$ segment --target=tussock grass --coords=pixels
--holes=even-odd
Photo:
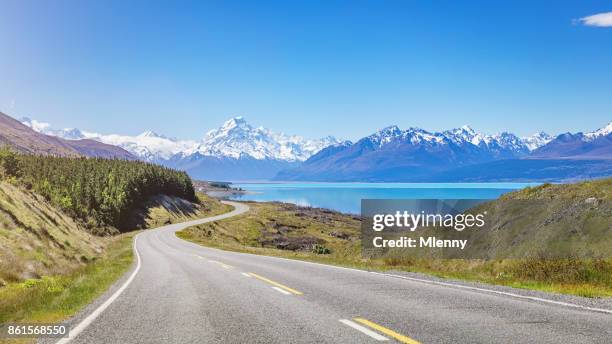
[[[133,262],[133,238],[138,232],[101,237],[90,234],[81,223],[72,219],[37,195],[6,182],[0,182],[0,322],[59,322],[75,314],[103,293],[128,270]],[[220,214],[233,208],[207,196],[199,194],[197,204],[171,197],[160,196],[147,205],[146,210],[142,215],[146,221],[147,227],[152,227]],[[33,339],[0,340],[9,343],[30,343]]]
[[[202,245],[235,251],[303,260],[342,266],[383,271],[395,270],[425,273],[439,277],[479,282],[589,297],[612,297],[612,259],[542,259],[538,258],[486,260],[480,259],[420,259],[403,257],[365,258],[361,257],[360,234],[360,221],[352,216],[315,209],[307,209],[281,203],[256,203],[250,202],[251,211],[240,216],[188,228],[176,233],[179,237]],[[330,250],[323,255],[317,250],[289,250],[276,248],[274,244],[282,240],[270,241],[266,238],[278,237],[287,238],[302,236],[310,236],[324,240],[323,245]],[[571,185],[569,195],[579,198],[593,197],[592,190],[599,199],[609,197],[608,189],[612,187],[612,179],[586,183],[587,191],[581,190],[580,186]],[[521,191],[514,197],[536,197],[559,197],[563,186],[545,185]]]
[[[9,322],[58,322],[76,314],[80,309],[101,295],[123,274],[128,270],[133,261],[133,254],[132,241],[136,232],[116,236],[102,255],[91,262],[65,275],[45,276],[39,279],[29,279],[19,283],[12,283],[0,289],[0,323]],[[9,342],[20,343],[34,342],[33,339],[20,339]]]

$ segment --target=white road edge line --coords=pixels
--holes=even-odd
[[[340,322],[348,326],[365,334],[378,341],[385,341],[389,340],[388,338],[381,335],[352,321],[345,319],[339,319]]]
[[[64,344],[68,343],[75,338],[84,330],[113,302],[114,302],[131,283],[139,271],[141,266],[141,260],[140,255],[138,251],[137,246],[138,234],[134,240],[134,251],[136,254],[137,260],[137,264],[135,269],[125,283],[103,303],[69,332],[69,337],[63,338],[59,340],[56,344]]]
[[[436,281],[385,273],[338,266],[292,259],[279,257],[274,257],[261,255],[260,257],[264,257],[272,259],[277,259],[306,264],[324,266],[324,267],[340,269],[363,273],[367,273],[394,278],[396,278],[429,284],[443,286],[457,289],[461,289],[482,292],[486,293],[506,296],[514,298],[544,303],[552,304],[565,307],[588,311],[608,314],[612,314],[612,310],[579,305],[577,304],[547,299],[533,296],[529,296],[483,288],[467,286],[458,284]],[[212,248],[211,249],[219,250],[220,249]],[[241,254],[248,254],[246,253],[238,253]]]
[[[84,319],[76,326],[70,330],[69,337],[60,339],[56,344],[64,344],[68,343],[78,336],[85,329],[113,302],[114,302],[131,283],[141,268],[141,258],[137,246],[137,241],[140,234],[135,236],[133,244],[137,259],[137,266],[125,283],[103,303]],[[198,224],[210,222],[234,216],[242,213],[248,211],[248,205],[245,210],[241,212],[235,213],[236,209],[233,210],[228,213],[202,219],[195,220],[182,223],[175,225],[184,225],[187,227]],[[222,202],[231,204],[233,202]],[[161,242],[158,236],[155,237]]]
[[[283,294],[288,295],[292,295],[291,293],[282,289],[278,287],[273,286],[272,289],[273,289]]]
[[[468,286],[449,283],[436,281],[431,281],[393,274],[387,274],[381,273],[381,275],[408,280],[412,280],[418,282],[427,283],[455,288],[484,292],[494,294],[507,296],[515,298],[553,304],[570,308],[574,308],[602,313],[612,314],[612,310],[607,309],[597,308],[570,303],[541,298],[533,296],[529,296],[506,292],[475,287]]]
[[[241,274],[246,277],[251,278],[251,277],[248,273],[242,272]]]
[[[256,255],[265,259],[278,260],[282,260],[299,263],[315,265],[364,273],[370,273],[394,278],[398,278],[418,282],[448,287],[452,288],[468,290],[482,292],[491,294],[502,295],[514,298],[544,303],[552,304],[569,308],[608,314],[612,314],[612,309],[597,308],[570,303],[531,296],[522,295],[509,292],[505,292],[482,288],[466,286],[458,284],[435,281],[391,274],[345,267],[286,258],[261,255]],[[198,250],[207,249],[219,251],[226,253],[229,252],[241,255],[253,255],[251,254],[238,252],[226,251],[216,248],[204,247],[195,243],[183,240],[185,242]],[[232,202],[223,202],[231,204]],[[224,218],[214,219],[219,220]],[[248,206],[246,211],[248,211]]]

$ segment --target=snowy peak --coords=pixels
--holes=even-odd
[[[123,148],[134,155],[143,160],[155,162],[159,162],[168,159],[174,155],[194,145],[195,141],[181,141],[169,139],[152,131],[146,131],[139,135],[135,136],[111,134],[106,135],[93,132],[82,131],[76,128],[52,129],[50,124],[25,118],[21,119],[22,123],[36,131],[44,134],[58,137],[69,140],[89,139]]]
[[[392,125],[379,130],[373,134],[366,138],[374,145],[378,147],[382,147],[383,145],[387,144],[392,141],[396,138],[402,135],[402,132],[398,126]]]
[[[504,151],[509,152],[516,156],[524,154],[528,154],[530,150],[526,143],[520,138],[512,133],[506,132],[502,132],[492,136],[485,137],[485,140],[489,149],[495,151]]]
[[[425,130],[418,128],[412,127],[402,132],[402,139],[409,142],[414,145],[422,144],[429,145],[444,144],[446,138],[442,135],[438,133],[432,133]]]
[[[584,134],[584,136],[587,141],[591,141],[603,136],[606,136],[612,133],[612,121],[605,126],[595,131]]]
[[[478,133],[468,125],[465,125],[460,128],[451,129],[443,132],[442,135],[452,142],[459,145],[470,143],[477,146],[486,141],[484,136]]]
[[[199,145],[192,150],[184,153],[188,155],[197,153],[207,156],[222,156],[236,158],[247,156],[260,160],[266,159],[290,161],[303,161],[324,148],[340,141],[330,136],[317,140],[308,140],[298,136],[292,136],[274,132],[262,127],[254,128],[242,117],[235,117],[223,123],[218,129],[209,131]]]
[[[554,137],[542,131],[539,132],[534,134],[528,137],[525,137],[521,138],[530,151],[532,151],[536,149],[545,145],[555,138]]]
[[[90,139],[124,148],[141,159],[149,161],[162,163],[171,159],[179,159],[193,157],[197,154],[205,156],[238,158],[247,157],[259,160],[269,159],[286,161],[290,162],[303,161],[324,148],[340,142],[335,137],[329,136],[316,140],[308,140],[298,136],[292,136],[273,132],[263,127],[253,128],[243,117],[239,116],[230,119],[223,123],[219,128],[209,131],[201,141],[172,139],[149,130],[135,136],[111,134],[106,135],[93,132],[88,132],[73,128],[59,129],[53,129],[49,123],[41,122],[27,118],[20,119],[22,123],[38,132],[71,140]]]
[[[146,138],[159,138],[166,139],[168,138],[155,132],[150,130],[147,130],[137,136],[137,137]]]
[[[487,135],[476,132],[473,128],[466,125],[461,127],[448,130],[441,132],[432,132],[419,128],[413,127],[403,130],[396,126],[390,126],[380,130],[366,138],[378,148],[395,141],[417,145],[431,146],[452,144],[461,147],[475,146],[481,149],[498,152],[505,151],[521,154],[529,153],[530,149],[522,139],[511,133],[505,132],[493,135]]]
[[[208,131],[202,140],[178,140],[164,136],[149,130],[135,136],[111,134],[100,134],[95,132],[83,131],[75,128],[55,129],[48,123],[26,118],[19,120],[25,125],[38,132],[71,140],[90,139],[123,148],[144,160],[162,163],[166,161],[188,158],[194,159],[199,156],[235,158],[250,158],[258,160],[275,160],[289,162],[299,162],[304,161],[325,148],[330,146],[339,147],[352,145],[351,141],[342,141],[330,136],[319,139],[306,139],[300,136],[274,132],[263,127],[255,127],[248,123],[244,117],[238,116],[225,121],[219,128]],[[390,144],[409,144],[415,146],[421,145],[426,148],[453,146],[458,149],[476,150],[499,157],[523,156],[551,142],[553,137],[543,132],[520,138],[508,131],[493,135],[482,134],[467,125],[441,132],[430,132],[414,126],[403,131],[396,124],[382,129],[359,141],[378,149]],[[582,141],[589,142],[612,133],[612,121],[604,127],[589,133],[567,134]]]
[[[248,130],[253,128],[246,122],[246,120],[241,116],[237,116],[235,117],[230,119],[223,123],[223,124],[220,128],[220,130],[225,131],[229,131],[235,128],[243,129]]]
[[[85,134],[78,129],[74,128],[68,128],[60,129],[56,130],[52,128],[51,124],[31,119],[27,117],[22,117],[19,121],[23,124],[31,128],[35,131],[46,135],[55,136],[65,139],[72,140],[78,140],[88,138]]]

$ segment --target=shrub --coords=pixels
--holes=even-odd
[[[0,149],[0,178],[5,179],[12,177],[18,177],[22,174],[19,166],[19,161],[18,156],[10,147],[6,146],[2,146]]]
[[[317,244],[315,244],[312,249],[312,252],[316,254],[330,254],[331,252],[331,250],[330,249],[323,245]]]

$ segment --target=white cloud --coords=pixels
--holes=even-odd
[[[52,127],[49,123],[37,121],[38,120],[32,120],[28,118],[22,118],[20,121],[25,125],[31,128],[35,131],[43,133],[45,133]]]
[[[597,14],[588,16],[578,19],[578,21],[584,25],[588,26],[601,27],[612,27],[612,12],[605,12]]]

